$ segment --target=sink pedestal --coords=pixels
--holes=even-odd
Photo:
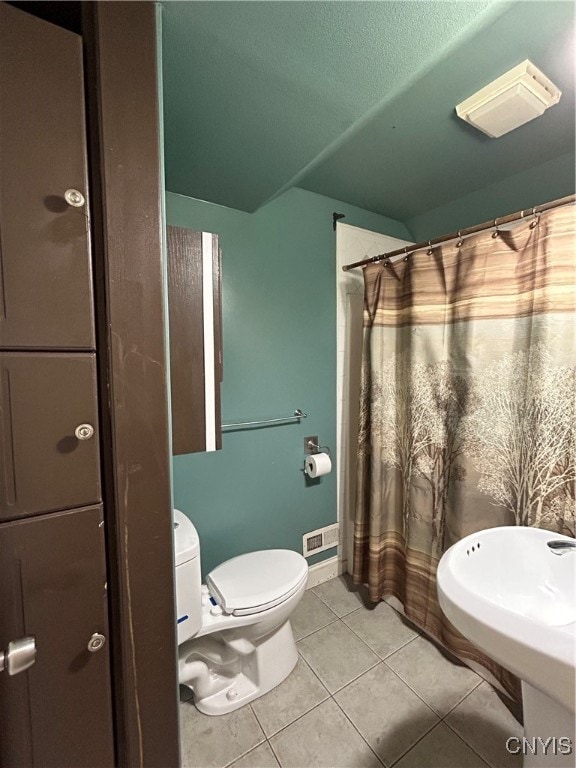
[[[522,680],[522,690],[525,740],[522,746],[523,760],[523,768],[576,768],[576,727],[574,714],[557,702]],[[563,754],[569,745],[570,749],[569,754]]]

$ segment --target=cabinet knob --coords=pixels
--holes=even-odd
[[[104,635],[100,633],[94,633],[88,642],[87,648],[89,652],[94,653],[100,650],[105,645],[106,639]]]
[[[89,440],[94,434],[94,428],[91,424],[85,423],[77,426],[74,433],[78,440]]]
[[[75,189],[67,189],[64,195],[65,200],[68,204],[73,207],[80,207],[84,206],[85,202],[85,198],[82,193]]]

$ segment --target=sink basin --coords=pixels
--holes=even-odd
[[[453,545],[442,557],[437,572],[438,595],[441,608],[455,627],[488,655],[522,679],[524,696],[526,683],[547,696],[568,712],[573,724],[575,710],[576,622],[576,550],[558,556],[547,545],[548,541],[558,540],[575,541],[568,537],[536,528],[511,526],[487,529],[468,536]]]

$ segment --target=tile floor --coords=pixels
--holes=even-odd
[[[307,591],[291,620],[300,656],[297,666],[285,682],[265,696],[226,716],[210,717],[197,712],[191,701],[181,701],[182,768],[342,768],[391,768],[521,768],[521,757],[507,754],[504,743],[509,736],[522,736],[521,726],[487,683],[466,667],[450,660],[385,602],[369,608],[362,600],[362,591],[355,591],[346,577],[339,577]]]

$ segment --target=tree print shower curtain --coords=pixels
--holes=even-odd
[[[353,572],[355,583],[366,583],[373,601],[392,595],[402,602],[407,617],[457,655],[476,661],[492,673],[512,697],[519,699],[519,682],[460,635],[442,614],[436,595],[436,568],[442,553],[460,538],[482,529],[502,525],[536,526],[575,536],[575,344],[576,220],[574,204],[553,209],[505,230],[485,231],[464,240],[417,252],[392,264],[385,261],[365,267],[364,331]]]

